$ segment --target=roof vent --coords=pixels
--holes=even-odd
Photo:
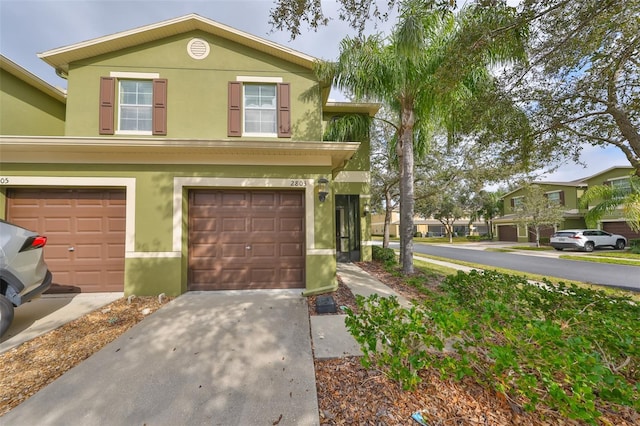
[[[205,59],[209,55],[210,51],[210,47],[208,43],[204,40],[197,38],[195,38],[190,40],[187,46],[187,50],[190,57],[197,60]]]

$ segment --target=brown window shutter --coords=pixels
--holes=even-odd
[[[242,136],[241,122],[242,114],[242,82],[228,82],[228,137],[238,137]]]
[[[563,207],[565,204],[565,202],[564,191],[560,191],[560,196],[559,194],[560,201],[560,203]]]
[[[290,99],[290,83],[279,83],[277,86],[277,108],[278,116],[277,120],[278,130],[278,137],[291,137],[291,122]]]
[[[114,120],[115,98],[115,85],[116,79],[112,77],[101,77],[100,84],[99,116],[99,134],[104,135],[114,135]]]
[[[153,104],[152,127],[152,131],[153,135],[167,135],[167,87],[168,83],[167,79],[153,79]]]
[[[511,207],[514,208],[515,206],[515,199],[513,198],[511,198],[510,203]]]

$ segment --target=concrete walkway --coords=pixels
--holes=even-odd
[[[314,347],[314,354],[316,359],[328,359],[362,355],[359,345],[348,331],[344,322],[346,315],[317,315],[310,317],[312,338]],[[398,297],[400,304],[406,307],[410,306],[410,302],[385,285],[365,271],[353,264],[339,263],[337,267],[337,272],[346,286],[356,295],[367,297],[373,294],[378,294],[384,297],[394,296]]]
[[[308,304],[299,291],[249,290],[233,292],[189,292],[175,299],[5,415],[0,420],[3,425],[205,425],[319,425],[313,360],[309,330]]]

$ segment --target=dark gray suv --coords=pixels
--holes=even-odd
[[[52,276],[44,260],[43,248],[47,242],[47,238],[38,234],[0,219],[0,337],[4,334],[9,327],[14,317],[14,308],[38,296],[49,288],[52,282]]]

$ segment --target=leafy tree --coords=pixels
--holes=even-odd
[[[400,235],[402,268],[405,274],[413,274],[414,163],[414,154],[426,152],[426,136],[434,124],[446,123],[455,107],[472,98],[478,82],[485,81],[479,77],[488,75],[485,68],[500,61],[520,57],[522,51],[513,47],[519,44],[499,45],[486,44],[476,52],[477,62],[469,63],[458,69],[456,79],[444,79],[440,70],[447,67],[448,53],[458,31],[463,31],[473,15],[472,7],[461,14],[463,18],[457,23],[452,14],[442,14],[430,9],[426,11],[424,0],[407,1],[403,2],[398,24],[389,38],[377,35],[360,38],[347,38],[342,41],[338,61],[334,63],[320,63],[317,69],[318,76],[327,80],[331,79],[337,88],[350,90],[356,99],[369,98],[381,100],[398,112],[398,137],[397,152],[400,168]],[[508,7],[500,11],[507,16],[512,12]],[[512,37],[517,40],[521,34],[516,32]],[[492,25],[503,22],[498,19]]]
[[[492,192],[483,190],[479,192],[477,199],[479,206],[475,213],[475,217],[482,217],[484,220],[488,230],[488,237],[490,240],[494,240],[493,229],[493,221],[503,213],[503,203],[502,199],[503,191],[498,191]]]
[[[397,126],[384,117],[393,118],[393,113],[383,106],[378,115],[379,120],[374,120],[371,141],[371,201],[373,210],[377,212],[384,212],[383,248],[388,248],[390,237],[390,228],[393,210],[398,207],[399,199],[399,184],[400,178],[397,158],[395,151],[397,140]]]
[[[593,201],[597,203],[585,214],[585,219],[589,227],[596,227],[598,221],[604,216],[613,212],[621,206],[623,214],[631,228],[636,231],[640,232],[640,178],[632,175],[629,179],[629,186],[600,185],[589,187],[580,200],[580,204],[582,208],[588,208]]]
[[[332,17],[327,15],[323,9],[321,0],[274,0],[275,5],[270,12],[270,23],[274,29],[288,32],[294,40],[300,33],[304,26],[310,29],[316,30],[320,27],[328,24]],[[381,5],[375,0],[338,0],[337,18],[346,22],[360,34],[364,33],[367,22],[385,21],[392,15],[400,11],[406,2],[402,0],[386,0],[386,5]],[[426,10],[439,10],[443,12],[450,11],[456,4],[455,0],[419,0],[414,2]]]
[[[640,37],[640,0],[593,0],[577,1],[555,0],[523,0],[519,22],[529,22],[532,33],[529,49],[530,61],[528,67],[515,67],[511,75],[523,103],[527,105],[536,126],[537,146],[554,159],[572,155],[577,161],[583,142],[598,146],[616,146],[621,150],[640,176]]]
[[[533,228],[535,238],[536,246],[540,248],[540,231],[543,226],[556,226],[562,221],[564,213],[564,206],[549,201],[544,191],[544,188],[536,184],[530,184],[524,186],[524,195],[522,204],[515,208],[516,221],[523,226]]]

